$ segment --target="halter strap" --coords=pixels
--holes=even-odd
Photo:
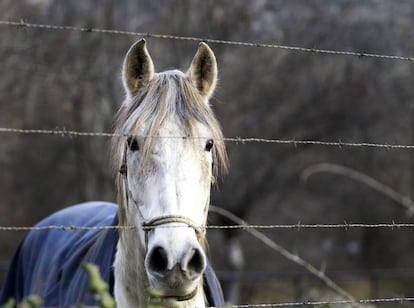
[[[185,224],[189,227],[193,228],[197,236],[198,241],[204,234],[205,233],[205,229],[195,224],[194,221],[187,217],[180,215],[167,215],[163,216],[160,216],[144,222],[142,224],[143,229],[145,232],[145,241],[147,246],[148,240],[148,233],[152,230],[159,226],[167,224],[176,223],[180,223]]]

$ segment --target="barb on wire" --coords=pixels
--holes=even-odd
[[[48,24],[28,23],[21,19],[20,21],[14,21],[0,20],[0,25],[7,26],[11,26],[21,28],[34,28],[51,30],[74,31],[89,33],[98,33],[120,35],[138,36],[165,39],[189,41],[203,41],[208,43],[232,45],[248,47],[271,48],[291,51],[311,53],[332,55],[351,56],[361,58],[361,57],[382,59],[406,61],[414,61],[414,57],[407,56],[387,55],[362,52],[342,51],[303,47],[282,45],[278,44],[271,44],[248,42],[224,40],[207,38],[161,34],[110,29],[104,29],[88,27],[79,27],[68,25],[58,25]]]
[[[334,147],[360,147],[381,148],[389,150],[394,149],[399,149],[410,150],[414,149],[414,145],[394,144],[371,143],[367,142],[357,142],[329,141],[307,140],[285,139],[273,139],[250,137],[245,138],[239,137],[225,137],[223,140],[227,142],[242,143],[240,144],[251,143],[261,143],[278,144],[293,145],[296,147],[299,145],[310,145]],[[80,137],[108,137],[119,136],[118,134],[102,132],[85,132],[62,129],[24,129],[18,128],[0,127],[0,133],[31,134],[46,135]],[[181,140],[182,136],[144,136],[142,137],[163,138],[177,138]],[[196,138],[203,138],[201,137],[193,137]]]

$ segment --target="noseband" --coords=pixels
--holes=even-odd
[[[147,249],[148,243],[148,238],[149,232],[157,227],[169,224],[176,223],[184,224],[191,228],[195,231],[198,241],[205,236],[205,229],[199,226],[191,219],[185,216],[179,215],[169,215],[159,216],[149,220],[145,221],[144,217],[140,211],[140,214],[144,221],[141,225],[145,233],[145,246]],[[129,192],[127,176],[127,148],[125,148],[124,153],[123,162],[118,172],[123,176],[125,188],[125,198],[128,205],[129,200]],[[139,206],[136,204],[137,207],[139,211]]]
[[[167,215],[163,216],[160,216],[147,221],[144,221],[142,224],[143,229],[146,233],[146,238],[149,230],[150,231],[154,229],[159,226],[167,224],[175,223],[179,223],[187,225],[189,227],[193,228],[196,234],[198,239],[200,239],[204,234],[203,228],[199,226],[196,225],[190,218],[180,215]]]

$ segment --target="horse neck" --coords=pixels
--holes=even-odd
[[[125,239],[123,234],[118,241],[117,250],[115,257],[114,266],[115,285],[114,286],[115,299],[118,307],[145,307],[147,303],[149,283],[145,270],[144,263],[144,254],[140,244],[135,241],[135,243],[128,243],[132,246],[128,247],[127,243],[124,243]]]

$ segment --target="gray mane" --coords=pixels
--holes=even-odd
[[[116,171],[118,171],[123,162],[123,158],[127,137],[131,135],[144,137],[144,143],[140,146],[140,150],[144,164],[152,148],[154,139],[158,136],[158,132],[162,126],[167,117],[174,115],[177,121],[182,127],[184,135],[179,137],[186,137],[190,138],[205,137],[194,135],[194,128],[197,123],[201,123],[210,129],[214,140],[213,156],[214,166],[213,174],[217,176],[219,172],[224,173],[227,169],[227,157],[223,135],[220,126],[208,104],[199,93],[195,86],[189,80],[186,75],[179,71],[175,70],[155,74],[153,78],[132,98],[127,98],[122,105],[117,115],[115,125],[115,134],[112,141],[112,153],[113,165]],[[142,136],[142,130],[143,126],[147,128]]]

